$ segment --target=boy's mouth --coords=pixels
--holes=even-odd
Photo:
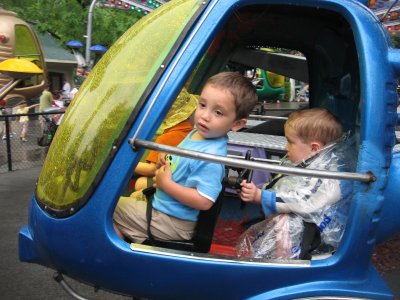
[[[204,124],[201,123],[198,123],[197,126],[198,129],[203,131],[207,131],[208,130],[208,126],[207,128]]]

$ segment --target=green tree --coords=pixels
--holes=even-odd
[[[4,9],[10,10],[16,12],[21,19],[36,24],[40,31],[48,31],[59,39],[59,44],[64,47],[67,41],[72,40],[79,40],[85,43],[85,38],[87,27],[87,16],[91,0],[34,0],[30,1],[22,0],[2,0],[2,5]],[[109,8],[99,5],[93,11],[92,25],[92,44],[100,44],[109,47],[131,26],[143,16],[136,12]],[[99,4],[103,1],[98,1]]]

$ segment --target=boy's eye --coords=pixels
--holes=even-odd
[[[199,103],[199,107],[204,108],[205,106],[205,104],[203,103]]]
[[[215,112],[217,116],[223,116],[223,113],[221,111],[217,111]]]

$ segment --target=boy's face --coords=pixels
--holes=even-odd
[[[289,160],[294,163],[297,163],[310,157],[316,153],[320,149],[321,145],[317,142],[303,142],[298,136],[294,130],[290,126],[286,127],[285,125],[285,134],[287,141],[286,148]]]
[[[207,139],[216,138],[224,136],[231,130],[238,130],[246,124],[246,119],[236,120],[236,108],[234,98],[230,92],[213,85],[207,84],[203,89],[199,100],[199,104],[195,112],[195,125],[202,138]]]

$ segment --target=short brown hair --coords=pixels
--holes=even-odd
[[[285,131],[289,125],[295,132],[298,137],[304,142],[309,142],[316,141],[320,142],[324,145],[331,143],[338,139],[342,134],[342,127],[338,119],[326,109],[322,108],[313,108],[311,109],[307,109],[296,111],[290,114],[285,124]]]
[[[253,109],[257,102],[258,98],[255,88],[249,79],[245,78],[244,76],[237,72],[221,72],[211,77],[207,80],[206,85],[210,84],[224,89],[229,91],[232,95],[234,97],[236,110],[236,119],[238,120],[243,118],[247,118]]]

